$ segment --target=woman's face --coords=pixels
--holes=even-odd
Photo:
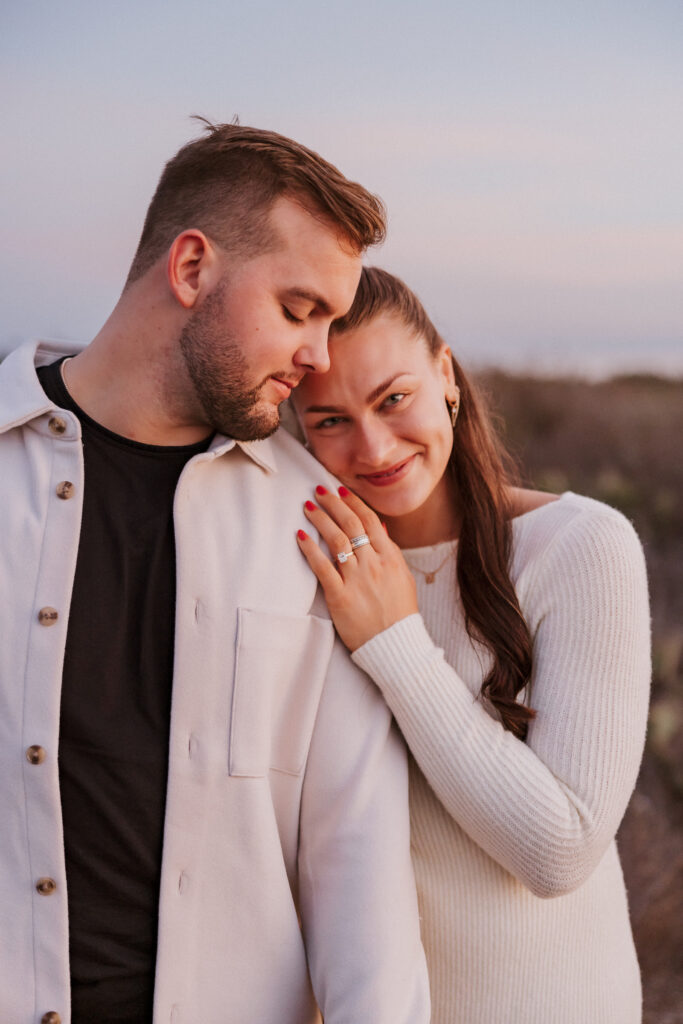
[[[429,353],[426,342],[394,315],[382,314],[352,331],[330,338],[330,372],[307,375],[294,393],[293,400],[311,450],[324,466],[387,520],[415,514],[430,516],[434,504],[448,508],[447,483],[444,475],[453,444],[453,431],[446,400],[456,396],[450,352],[445,345],[435,358]]]

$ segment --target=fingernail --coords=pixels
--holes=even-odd
[[[328,493],[325,487],[318,485],[315,490],[318,495],[325,495]]]
[[[350,491],[344,486],[342,485],[338,487],[338,492],[341,497],[345,497],[349,495]]]
[[[302,529],[298,530],[297,535],[298,539],[302,541],[307,539],[307,535]]]
[[[305,507],[308,511],[312,511],[316,510],[316,506],[312,501],[308,500],[305,503]]]

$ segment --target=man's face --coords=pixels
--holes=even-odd
[[[224,255],[225,270],[219,283],[193,312],[180,337],[180,348],[202,424],[240,440],[263,438],[274,432],[279,423],[278,407],[307,372],[324,372],[329,368],[328,334],[331,321],[346,312],[353,301],[361,270],[361,257],[352,253],[330,224],[317,218],[291,199],[279,198],[268,215],[279,243],[275,249],[244,261]]]

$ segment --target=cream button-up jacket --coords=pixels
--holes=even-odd
[[[325,1024],[427,1024],[430,1006],[410,858],[405,750],[378,691],[353,664],[335,636],[315,582],[294,541],[304,502],[317,482],[335,482],[283,431],[267,441],[240,443],[217,437],[209,451],[193,458],[181,473],[174,504],[177,557],[177,610],[167,801],[160,900],[154,1024],[313,1024],[323,1013]],[[53,345],[24,345],[0,364],[0,516],[2,637],[0,663],[0,1022],[14,1024],[70,1019],[67,900],[57,759],[61,674],[81,519],[83,467],[79,422],[69,411],[57,411],[41,389],[34,368],[66,354]]]

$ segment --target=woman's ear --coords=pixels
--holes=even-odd
[[[441,374],[443,378],[444,388],[444,396],[448,402],[456,401],[459,395],[459,390],[456,384],[451,351],[449,347],[444,343],[437,357]]]

